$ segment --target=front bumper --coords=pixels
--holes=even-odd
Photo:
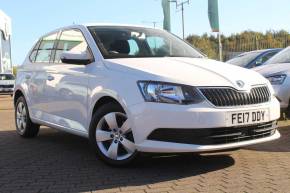
[[[229,108],[215,108],[211,106],[206,102],[196,105],[175,105],[152,103],[142,103],[131,106],[128,110],[130,118],[132,122],[132,129],[136,146],[139,151],[144,152],[158,152],[163,153],[186,152],[197,152],[212,151],[235,148],[274,140],[280,137],[278,130],[270,136],[261,138],[238,142],[224,144],[208,145],[202,145],[183,143],[166,142],[166,141],[149,140],[148,137],[151,133],[159,128],[186,129],[199,129],[228,127],[227,124],[227,113],[233,111],[242,111],[262,109],[269,108],[269,121],[274,121],[280,118],[280,106],[278,100],[274,98],[272,98],[271,102],[254,106]]]
[[[275,94],[280,102],[280,107],[281,109],[285,109],[288,108],[289,104],[290,94],[289,89],[289,85],[287,84],[283,84],[281,85],[273,85],[273,88],[275,92]]]
[[[184,144],[167,142],[163,142],[147,140],[137,146],[137,149],[142,152],[159,153],[175,153],[196,152],[208,152],[224,150],[237,148],[256,144],[263,143],[275,140],[280,138],[280,134],[278,130],[276,130],[275,134],[269,137],[264,138],[241,142],[228,144],[214,145],[198,145]]]
[[[14,88],[0,88],[0,95],[12,95],[14,91]]]

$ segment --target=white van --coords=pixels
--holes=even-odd
[[[15,82],[15,78],[13,74],[4,74],[0,73],[0,95],[9,95],[13,96],[14,86]]]

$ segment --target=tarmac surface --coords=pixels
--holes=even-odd
[[[11,96],[0,96],[0,192],[90,192],[125,193],[171,193],[176,192],[180,193],[203,192],[259,192],[263,193],[272,192],[290,192],[290,131],[289,122],[284,121],[279,123],[281,127],[279,129],[282,135],[281,139],[268,143],[252,146],[235,151],[211,154],[162,156],[144,157],[134,164],[125,168],[114,168],[106,165],[97,159],[87,140],[83,138],[45,127],[41,129],[38,137],[31,139],[23,139],[16,134],[15,130],[12,100]]]

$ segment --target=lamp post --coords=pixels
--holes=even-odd
[[[189,0],[183,1],[179,3],[177,0],[169,0],[169,2],[177,4],[176,5],[176,9],[177,9],[181,8],[182,16],[182,27],[183,39],[185,39],[185,28],[184,19],[185,21],[184,16],[184,6],[185,4],[189,4],[190,2]]]
[[[153,24],[153,27],[156,28],[157,24],[161,22],[155,21],[142,21],[142,23],[146,24],[144,23],[149,24]]]

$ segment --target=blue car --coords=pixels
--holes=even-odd
[[[243,53],[227,61],[227,63],[250,69],[258,66],[264,65],[266,61],[282,50],[281,48],[277,48],[275,49],[271,49],[259,50],[248,52]]]

